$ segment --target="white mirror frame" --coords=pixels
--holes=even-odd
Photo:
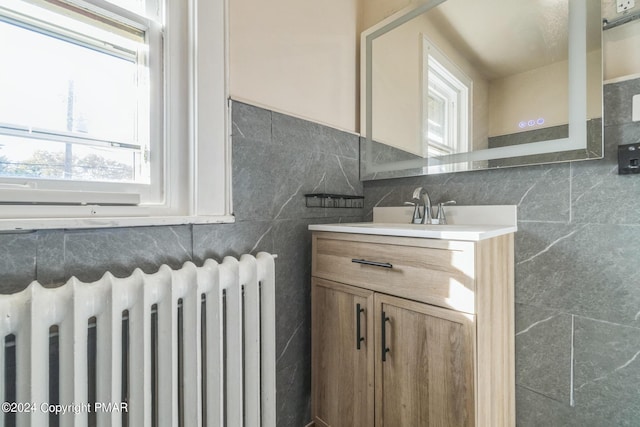
[[[481,161],[587,149],[587,129],[586,125],[587,111],[587,5],[585,0],[568,0],[569,4],[568,41],[569,45],[568,70],[570,76],[568,89],[569,105],[569,137],[551,140],[508,146],[484,149],[471,152],[446,155],[437,158],[439,164],[453,164],[462,162]],[[411,6],[400,11],[363,32],[361,36],[361,44],[364,48],[361,55],[361,64],[364,74],[361,84],[361,104],[364,108],[364,114],[361,114],[361,127],[366,131],[362,136],[366,138],[361,156],[361,179],[366,180],[368,175],[384,172],[427,167],[426,159],[416,159],[378,164],[371,162],[372,157],[373,111],[372,104],[373,82],[373,41],[377,38],[435,7],[447,0],[428,0],[417,7]]]

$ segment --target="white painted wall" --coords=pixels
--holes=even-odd
[[[636,77],[640,76],[640,38],[640,19],[605,31],[603,36],[604,46],[604,77],[605,81],[610,81],[623,80],[630,77]],[[602,9],[603,17],[611,22],[624,15],[616,13],[616,0],[602,0]],[[640,12],[640,1],[638,1],[634,7],[627,12],[630,14],[635,14]]]
[[[360,28],[360,32],[375,25],[395,13],[413,4],[419,3],[419,0],[363,0],[362,11],[362,28]]]
[[[403,150],[419,156],[423,156],[422,127],[422,105],[423,101],[422,74],[422,41],[423,35],[429,38],[451,62],[473,81],[472,106],[472,145],[476,150],[486,148],[487,134],[487,97],[488,83],[468,60],[460,55],[458,51],[431,21],[432,17],[427,14],[418,17],[376,39],[373,44],[373,60],[374,87],[372,95],[374,100],[373,117],[373,130],[372,135],[374,140]]]
[[[568,61],[561,61],[544,67],[494,80],[489,84],[489,137],[511,134],[528,130],[551,127],[568,123]],[[602,85],[602,74],[600,64],[601,51],[594,51],[587,56],[588,78],[587,82],[588,92],[587,119],[602,117],[602,98],[600,93]],[[546,121],[543,125],[532,128],[519,129],[519,121],[536,120],[541,117]]]
[[[234,0],[230,2],[230,94],[232,98],[304,118],[349,131],[356,131],[356,121],[358,95],[356,84],[358,59],[357,48],[359,13],[359,0],[327,0],[316,2],[293,0]]]
[[[605,81],[618,80],[632,76],[636,77],[640,76],[640,20],[632,22],[604,31],[604,77]]]
[[[359,131],[359,33],[410,4],[420,0],[329,0],[314,3],[295,0],[272,0],[268,2],[253,0],[232,0],[230,6],[230,93],[233,98],[350,131]],[[604,32],[604,80],[617,80],[640,75],[640,20]],[[603,0],[606,15],[614,15],[610,10],[614,0]]]

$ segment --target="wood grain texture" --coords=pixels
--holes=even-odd
[[[367,316],[367,335],[374,337],[370,351],[375,353],[375,368],[372,361],[367,375],[375,375],[375,418],[367,426],[452,426],[515,427],[514,234],[474,242],[466,242],[321,232],[313,234],[313,257],[312,272],[314,276],[353,285],[349,286],[314,278],[314,283],[330,283],[338,289],[367,299],[367,304],[373,304],[369,291],[375,291],[375,310]],[[388,325],[391,351],[385,366],[381,361],[381,316],[382,306],[392,319]],[[351,258],[369,258],[373,261],[388,262],[394,265],[392,270],[353,264]],[[316,321],[314,327],[313,381],[317,381],[316,330],[320,324]],[[315,418],[317,427],[327,425]],[[387,388],[396,390],[387,396]],[[314,305],[314,319],[318,316]]]
[[[390,319],[386,322],[386,342],[389,349],[386,361],[382,361],[382,345],[376,347],[376,426],[444,426],[471,427],[475,425],[474,360],[473,344],[475,332],[473,321],[474,316],[390,296],[375,294],[376,338],[382,339],[382,312]]]
[[[478,242],[476,251],[477,279],[477,376],[478,426],[515,426],[515,329],[514,306],[514,234],[510,234]]]
[[[388,293],[456,310],[473,313],[475,309],[474,243],[470,242],[455,242],[457,245],[444,245],[439,241],[432,241],[428,239],[391,238],[391,243],[384,243],[384,238],[379,241],[361,241],[359,236],[351,240],[346,240],[337,233],[314,233],[313,241],[314,245],[312,272],[313,276],[346,283],[384,293]],[[392,264],[394,268],[384,268],[354,263],[352,259],[361,259]],[[416,243],[419,239],[421,246],[409,246]],[[435,244],[429,246],[425,245],[424,241]]]
[[[367,319],[372,318],[373,302],[373,292],[320,279],[312,278],[312,376],[313,414],[316,425],[338,427],[371,427],[373,423],[374,378],[373,373],[373,323]],[[360,336],[365,338],[357,350],[356,328],[358,314],[361,322]],[[359,315],[356,310],[358,303],[364,311]]]

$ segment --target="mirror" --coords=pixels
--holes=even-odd
[[[603,156],[602,129],[602,25],[600,0],[430,0],[401,11],[362,33],[363,76],[361,129],[363,133],[361,152],[361,180],[367,180],[598,158]]]

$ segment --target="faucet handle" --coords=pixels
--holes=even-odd
[[[451,205],[455,205],[457,201],[451,200],[446,202],[442,202],[438,204],[438,209],[437,216],[436,220],[438,224],[447,224],[447,222],[443,207],[446,206]]]
[[[414,211],[412,217],[411,224],[420,223],[421,219],[419,208],[419,202],[415,202],[411,201],[413,202],[404,202],[404,205],[414,206]]]

